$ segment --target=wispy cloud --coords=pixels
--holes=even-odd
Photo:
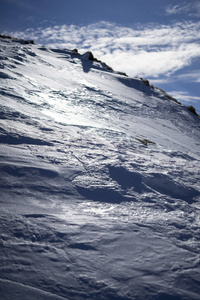
[[[0,0],[6,2],[9,4],[18,6],[23,8],[27,8],[31,10],[35,10],[35,8],[32,4],[31,6],[29,2],[28,4],[26,0]]]
[[[81,54],[89,50],[93,52],[96,57],[104,61],[116,70],[123,71],[132,76],[142,76],[158,78],[161,75],[168,76],[186,66],[190,65],[193,59],[200,57],[200,46],[199,41],[200,21],[193,23],[192,22],[176,23],[171,26],[161,25],[148,25],[136,28],[122,27],[112,23],[102,22],[85,26],[64,25],[45,28],[28,29],[24,32],[14,32],[13,35],[27,39],[34,39],[37,43],[44,44],[53,48],[66,48],[70,49],[77,48]]]
[[[191,6],[190,2],[189,5],[187,2],[187,5],[184,1],[184,3],[181,4],[183,5],[170,5],[166,7],[166,14],[169,15],[173,15],[185,13],[191,10]]]
[[[175,15],[186,14],[190,16],[197,17],[199,17],[200,15],[200,5],[199,1],[193,1],[189,2],[183,1],[182,2],[181,4],[173,5],[169,5],[167,6],[165,11],[167,15]]]
[[[176,82],[196,83],[200,83],[200,71],[198,70],[192,70],[189,72],[185,72],[182,74],[176,74],[166,78],[162,76],[158,78],[151,79],[151,83],[154,84],[166,84]]]
[[[191,104],[195,105],[196,103],[200,101],[200,97],[196,96],[193,96],[188,93],[189,92],[177,91],[170,91],[169,94],[183,103],[187,105],[191,105]]]
[[[200,83],[200,71],[195,70],[193,71],[187,72],[184,74],[183,74],[176,76],[176,80],[179,79],[177,80],[182,81],[191,82]]]

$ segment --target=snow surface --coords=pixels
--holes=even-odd
[[[22,300],[43,299],[95,299],[136,300],[199,299],[200,291],[200,133],[200,119],[188,111],[186,107],[168,99],[160,90],[146,85],[143,80],[130,78],[106,69],[106,65],[100,62],[88,60],[74,51],[49,49],[41,46],[31,45],[19,40],[0,38],[0,51],[1,108],[0,157],[1,194],[0,221],[0,299]]]

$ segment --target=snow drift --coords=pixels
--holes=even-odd
[[[105,64],[95,59],[89,59],[88,53],[82,56],[76,51],[50,49],[16,39],[1,37],[0,42],[1,118],[0,137],[1,150],[0,155],[1,196],[0,221],[1,226],[0,251],[0,299],[103,299],[127,300],[134,299],[199,299],[200,289],[200,231],[199,227],[200,191],[200,131],[200,120],[185,107],[170,99],[162,91],[151,86],[141,79],[131,78],[113,71]]]

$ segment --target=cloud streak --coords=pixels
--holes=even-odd
[[[200,15],[200,5],[199,1],[195,1],[189,2],[184,1],[180,4],[176,5],[169,5],[167,6],[165,11],[166,13],[166,15],[176,15],[187,14],[189,16],[195,17],[199,17]]]
[[[30,3],[26,3],[28,2],[24,0],[1,0],[7,2],[9,4],[18,6],[22,8],[26,8],[30,10],[35,10],[39,11],[39,9],[35,9],[35,8],[34,6],[29,4]]]
[[[178,91],[171,91],[168,93],[176,99],[180,99],[178,100],[181,101],[181,102],[186,104],[187,105],[191,105],[191,104],[196,106],[199,101],[200,101],[200,97],[196,96],[191,96],[188,92]],[[199,114],[200,113],[200,109],[197,109],[197,113]]]
[[[132,76],[143,76],[157,78],[161,75],[168,76],[181,69],[191,64],[192,60],[200,57],[200,46],[199,41],[200,21],[195,23],[189,22],[176,23],[171,26],[163,25],[148,25],[135,28],[123,27],[112,23],[104,22],[83,26],[66,25],[43,28],[29,29],[24,32],[18,32],[10,33],[16,36],[27,39],[33,39],[38,43],[46,45],[52,48],[66,48],[70,49],[77,48],[81,54],[89,50],[93,52],[96,57],[104,61],[116,70],[123,71]]]

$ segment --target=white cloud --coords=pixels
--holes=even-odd
[[[176,76],[176,80],[177,79],[181,81],[193,82],[200,83],[200,71],[194,70],[195,71],[191,71],[184,74],[182,74],[178,76]]]
[[[190,4],[185,4],[185,1],[184,4],[180,5],[170,5],[166,7],[166,13],[167,15],[171,15],[180,14],[188,11],[189,9],[190,11]]]
[[[192,1],[190,2],[182,1],[182,3],[175,5],[169,5],[167,6],[165,11],[167,15],[171,15],[186,14],[189,16],[195,17],[199,17],[200,15],[200,5],[199,1]]]
[[[23,32],[19,32],[11,33],[15,36],[27,39],[33,39],[38,43],[44,44],[50,47],[74,49],[77,48],[81,54],[90,49],[96,57],[104,61],[116,70],[122,71],[132,76],[143,76],[156,78],[161,75],[167,76],[184,67],[189,65],[194,58],[200,57],[200,46],[199,41],[200,21],[195,23],[188,22],[172,24],[174,26],[154,25],[149,25],[138,28],[121,27],[111,23],[103,22],[86,26],[63,25],[44,28],[30,29]]]
[[[200,101],[200,97],[196,96],[193,96],[186,92],[178,91],[170,91],[169,94],[180,101],[184,104],[189,105],[196,103],[199,101]]]
[[[184,74],[174,75],[173,75],[169,77],[163,77],[155,78],[151,79],[149,78],[152,84],[167,84],[179,81],[179,82],[194,83],[200,83],[200,71],[198,70],[192,70],[189,72],[185,72]]]
[[[171,82],[171,79],[167,78],[158,78],[156,79],[152,79],[151,78],[150,83],[154,85],[167,84]]]

